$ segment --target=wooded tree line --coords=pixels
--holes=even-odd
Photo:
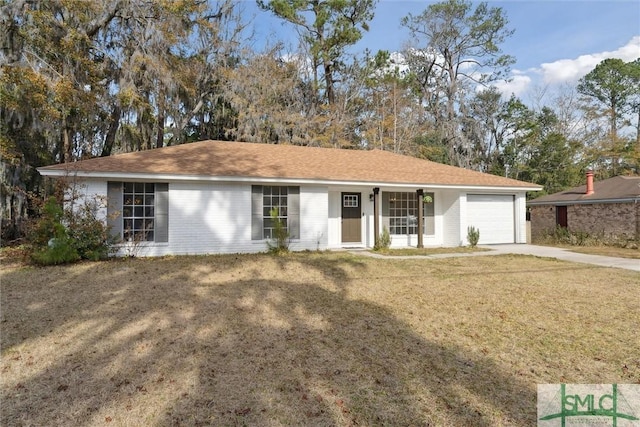
[[[276,15],[297,31],[300,43],[294,49],[277,40],[257,41],[242,3],[231,0],[117,0],[93,3],[82,0],[0,0],[1,42],[0,106],[1,204],[3,224],[31,215],[28,195],[41,193],[42,182],[34,168],[48,164],[211,139],[363,149],[378,148],[537,183],[550,193],[581,183],[585,167],[593,167],[600,178],[623,173],[637,173],[640,154],[640,58],[629,63],[609,58],[547,104],[527,105],[515,96],[505,100],[492,84],[507,76],[514,59],[499,48],[514,33],[502,8],[460,0],[448,0],[427,6],[422,14],[406,16],[401,23],[411,35],[403,52],[353,52],[374,15],[376,0],[256,0],[263,13]]]

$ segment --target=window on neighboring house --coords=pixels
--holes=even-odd
[[[418,205],[417,194],[413,192],[383,192],[383,215],[388,222],[389,233],[393,235],[402,235],[417,234],[418,224]],[[430,197],[431,202],[423,202],[423,233],[427,235],[431,235],[435,234],[434,214],[434,193],[424,193],[424,196]]]
[[[568,226],[568,217],[567,206],[556,206],[556,225],[563,228],[567,228]]]
[[[111,232],[126,242],[168,242],[168,183],[113,182],[108,182],[108,223],[111,228]]]
[[[277,210],[278,218],[282,221],[290,235],[290,239],[299,239],[299,187],[287,186],[264,186],[254,185],[252,188],[252,239],[256,240],[269,239],[273,237],[274,225],[274,221],[270,214],[273,209]]]

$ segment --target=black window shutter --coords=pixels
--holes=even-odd
[[[169,195],[168,183],[155,183],[155,213],[154,236],[154,242],[168,242],[168,233],[169,225],[168,221]]]
[[[390,208],[390,196],[389,192],[382,192],[382,215],[387,217],[389,216]]]
[[[288,211],[287,215],[288,223],[288,228],[289,234],[291,239],[300,239],[300,188],[292,186],[288,188]]]
[[[253,185],[251,189],[251,240],[262,240],[263,238],[263,186],[257,185]]]
[[[382,220],[380,232],[382,232],[382,228],[386,226],[389,231],[390,227],[390,218],[389,220],[390,212],[390,193],[382,191],[382,198],[381,209]]]
[[[107,225],[110,231],[110,234],[117,237],[119,241],[122,237],[122,182],[117,182],[107,181]]]

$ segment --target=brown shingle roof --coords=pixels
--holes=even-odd
[[[628,200],[640,198],[640,176],[618,176],[608,179],[594,182],[594,193],[590,195],[586,195],[586,184],[566,190],[534,199],[529,202],[530,205],[547,204],[562,204],[583,203],[613,200]]]
[[[192,143],[81,161],[71,164],[62,164],[38,168],[43,175],[54,175],[62,171],[84,172],[99,176],[117,173],[173,175],[178,176],[196,176],[235,177],[268,179],[286,178],[291,179],[402,184],[519,187],[531,189],[540,188],[537,185],[379,150],[352,150],[249,143],[212,141],[202,141]]]

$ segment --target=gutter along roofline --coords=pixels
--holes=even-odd
[[[55,169],[47,169],[37,168],[38,172],[45,176],[56,178],[89,179],[98,180],[133,181],[142,181],[193,182],[254,183],[306,184],[310,185],[384,187],[400,188],[405,187],[439,189],[453,189],[490,192],[515,192],[538,191],[543,187],[498,186],[486,185],[440,184],[425,183],[369,181],[359,181],[320,179],[236,176],[179,175],[169,174],[106,172],[94,172],[74,171]]]
[[[598,199],[585,200],[563,201],[553,201],[535,202],[535,199],[527,202],[527,206],[565,206],[577,204],[596,204],[619,203],[636,203],[640,202],[640,195],[626,198]]]

